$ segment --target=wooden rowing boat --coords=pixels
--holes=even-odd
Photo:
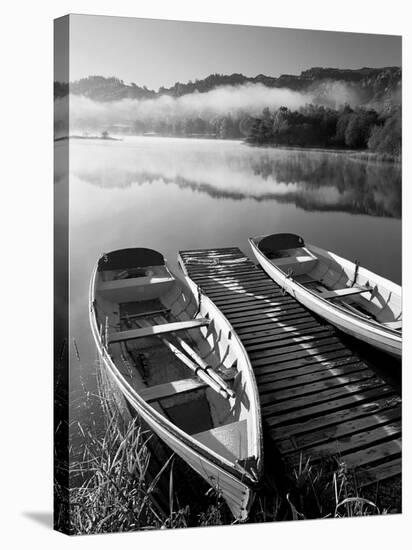
[[[92,273],[90,288],[90,319],[93,335],[103,364],[129,403],[159,437],[223,496],[235,518],[240,522],[247,519],[257,485],[262,476],[262,435],[259,402],[255,380],[247,354],[231,326],[211,300],[197,292],[197,286],[187,277],[176,277],[170,270],[161,253],[143,247],[118,250],[104,255],[98,261]]]
[[[304,242],[303,238],[292,234],[282,233],[272,235],[253,237],[249,239],[254,255],[267,274],[287,292],[309,309],[324,318],[344,332],[368,343],[400,359],[402,350],[402,306],[400,286],[354,263],[335,254]]]

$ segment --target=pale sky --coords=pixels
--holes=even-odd
[[[132,81],[141,86],[157,89],[162,85],[168,87],[178,81],[183,82],[203,78],[212,73],[230,74],[237,72],[252,76],[262,73],[272,76],[278,76],[285,73],[298,74],[303,70],[316,66],[346,68],[401,66],[401,37],[393,36],[244,26],[85,15],[70,15],[70,81],[91,75],[116,76],[128,83]]]

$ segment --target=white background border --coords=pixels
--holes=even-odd
[[[410,428],[410,405],[404,407],[404,514],[397,516],[348,520],[330,520],[185,530],[170,532],[144,533],[68,538],[51,530],[52,490],[52,197],[53,182],[52,111],[52,76],[53,66],[52,19],[68,13],[83,13],[287,27],[403,35],[404,133],[404,168],[403,177],[404,203],[403,252],[405,306],[412,294],[405,285],[410,279],[410,259],[406,254],[410,224],[410,164],[408,160],[411,131],[410,108],[406,101],[410,95],[410,57],[411,15],[405,1],[297,1],[283,2],[256,0],[245,2],[210,0],[201,3],[185,0],[154,0],[144,3],[128,0],[101,0],[24,2],[16,1],[3,4],[1,18],[1,115],[0,119],[1,157],[1,282],[0,317],[1,321],[0,400],[1,411],[0,536],[4,548],[16,547],[63,548],[125,548],[148,545],[152,548],[227,548],[254,548],[321,548],[406,548],[406,529],[410,513],[408,501],[410,478],[406,465],[408,456],[407,433]],[[410,376],[404,359],[404,403],[410,400]],[[406,343],[407,358],[411,356]]]

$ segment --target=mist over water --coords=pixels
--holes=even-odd
[[[223,86],[208,92],[187,94],[176,98],[166,95],[153,99],[127,99],[107,102],[95,101],[87,97],[71,94],[69,98],[70,108],[70,133],[90,131],[99,131],[105,127],[113,125],[130,125],[137,120],[146,123],[155,123],[161,120],[180,120],[185,118],[222,116],[230,114],[235,116],[239,114],[256,116],[266,107],[272,110],[285,106],[291,109],[296,109],[310,103],[336,108],[348,103],[354,106],[358,104],[359,100],[355,89],[336,81],[327,81],[304,93],[285,88],[270,88],[259,83],[252,83],[236,86]],[[67,107],[67,99],[58,99],[55,103],[57,120],[63,120]]]
[[[337,152],[255,148],[235,141],[195,140],[188,138],[140,138],[136,137],[120,142],[94,145],[90,142],[82,149],[86,154],[73,156],[71,162],[72,172],[83,181],[102,188],[127,188],[133,186],[156,185],[160,182],[217,198],[229,198],[236,201],[250,199],[257,202],[274,201],[284,204],[290,203],[301,209],[309,211],[345,211],[354,214],[367,214],[380,217],[401,218],[401,172],[398,164],[366,162]]]

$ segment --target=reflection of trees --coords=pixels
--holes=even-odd
[[[207,182],[195,181],[179,176],[172,178],[165,177],[160,173],[133,172],[123,173],[121,178],[112,178],[93,173],[82,172],[77,175],[83,180],[101,187],[129,187],[134,184],[138,185],[151,184],[161,181],[167,184],[173,184],[182,189],[190,189],[195,192],[204,193],[213,198],[228,198],[234,200],[252,199],[258,202],[274,200],[280,203],[293,203],[299,208],[309,211],[340,211],[355,214],[368,214],[374,216],[401,218],[401,203],[400,182],[386,180],[384,185],[380,185],[384,180],[377,180],[370,184],[365,184],[359,189],[350,187],[346,190],[341,182],[338,189],[341,194],[333,203],[324,199],[323,195],[317,191],[322,189],[322,185],[308,182],[300,183],[299,188],[290,192],[257,194],[221,189]],[[332,185],[325,185],[325,189],[330,189]]]
[[[399,165],[392,163],[364,162],[346,154],[336,153],[320,153],[313,155],[299,151],[282,158],[274,158],[267,155],[252,162],[252,172],[266,180],[272,180],[285,183],[298,183],[305,188],[305,202],[309,199],[311,190],[318,190],[334,187],[342,196],[341,209],[338,204],[333,208],[325,205],[328,209],[345,210],[355,213],[363,213],[378,216],[387,216],[401,218],[401,171]],[[310,200],[307,209],[311,209]]]
[[[366,162],[346,154],[289,150],[251,150],[247,148],[239,155],[229,151],[192,151],[180,157],[175,155],[171,157],[157,149],[139,155],[138,162],[114,162],[103,170],[79,170],[75,173],[82,179],[100,187],[125,187],[150,183],[162,182],[208,195],[214,198],[229,198],[235,200],[252,199],[256,201],[274,200],[281,203],[293,203],[299,208],[310,211],[345,211],[350,213],[401,218],[401,171],[398,164]],[[222,184],[226,171],[231,183],[227,187]],[[237,179],[244,181],[237,186]],[[182,175],[193,173],[197,176]]]

